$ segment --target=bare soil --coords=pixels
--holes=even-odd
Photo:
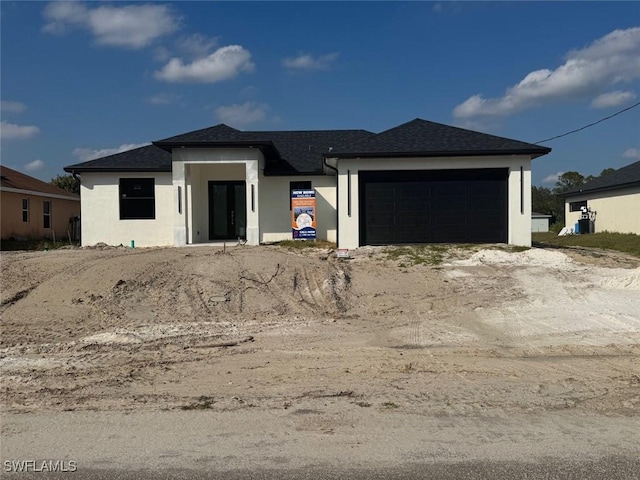
[[[300,415],[307,429],[330,433],[343,418],[303,414],[371,410],[423,415],[452,415],[564,411],[636,417],[640,410],[640,271],[638,258],[587,249],[536,249],[517,251],[496,247],[446,248],[442,262],[393,255],[394,249],[361,248],[348,259],[338,259],[332,250],[310,249],[292,251],[276,246],[222,248],[209,246],[188,248],[129,249],[125,248],[64,249],[46,252],[2,252],[2,336],[0,342],[1,401],[4,412],[211,410],[216,411],[258,411],[289,410]]]

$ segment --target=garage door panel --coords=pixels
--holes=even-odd
[[[432,242],[470,243],[487,242],[507,242],[507,189],[506,182],[508,171],[504,169],[466,170],[359,172],[361,217],[360,218],[361,244],[425,243]]]

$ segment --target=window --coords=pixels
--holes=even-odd
[[[47,229],[51,228],[51,201],[43,201],[43,226],[46,230]]]
[[[135,219],[155,219],[155,199],[154,178],[121,178],[119,184],[120,212],[120,220]]]
[[[22,221],[26,223],[30,222],[29,221],[29,199],[22,199]]]
[[[587,207],[587,200],[582,200],[584,201],[570,202],[569,206],[570,208],[570,212],[574,212],[581,211],[582,206],[583,207]]]
[[[290,211],[291,209],[291,192],[294,190],[311,190],[312,188],[312,182],[310,181],[291,181],[290,184],[289,198],[290,206]]]

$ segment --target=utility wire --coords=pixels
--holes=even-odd
[[[624,112],[632,109],[640,105],[640,102],[637,103],[615,113],[611,115],[601,119],[597,121],[566,133],[549,138],[533,143],[538,144],[550,141],[559,138],[564,137],[569,135],[580,131],[595,125],[612,118]]]

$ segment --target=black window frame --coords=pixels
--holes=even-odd
[[[30,205],[29,198],[23,198],[22,201],[22,219],[23,223],[29,223],[29,210]]]
[[[119,178],[119,216],[120,220],[153,220],[156,218],[155,197],[155,177],[141,177],[137,178]]]
[[[52,228],[51,227],[52,205],[52,201],[48,200],[44,200],[43,203],[43,228],[48,229]]]
[[[311,190],[313,189],[311,180],[303,180],[299,181],[289,181],[289,209],[292,210],[292,201],[291,199],[293,190]]]
[[[570,202],[569,205],[569,211],[572,212],[580,212],[582,207],[587,207],[587,200],[583,200],[581,201]]]

